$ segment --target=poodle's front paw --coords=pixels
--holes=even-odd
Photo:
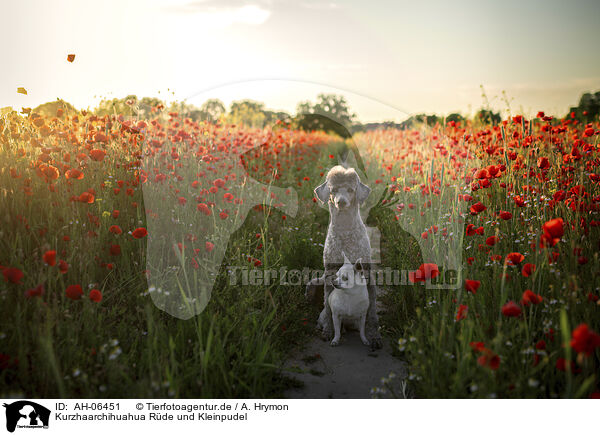
[[[340,338],[334,338],[330,343],[331,346],[333,347],[338,346],[340,342]]]
[[[370,345],[371,350],[373,351],[375,350],[383,348],[381,347],[383,346],[381,337],[378,336],[376,337],[371,338],[370,342],[369,343],[367,339],[367,343],[364,344]]]
[[[361,337],[361,340],[364,345],[369,346],[371,345],[371,341],[365,337]]]
[[[381,349],[383,346],[381,335],[379,331],[378,324],[376,319],[369,322],[367,320],[366,331],[366,336],[370,341],[371,350]]]
[[[325,327],[325,328],[322,329],[321,333],[321,337],[324,341],[328,341],[332,339],[333,338],[333,334],[330,329],[329,329]]]

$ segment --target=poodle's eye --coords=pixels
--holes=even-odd
[[[348,279],[347,275],[343,275],[342,278],[343,281],[347,281]]]

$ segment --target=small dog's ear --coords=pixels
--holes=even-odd
[[[359,258],[354,265],[355,272],[356,271],[361,272],[364,270],[362,264],[361,260],[363,259]]]
[[[329,200],[330,192],[327,181],[325,181],[325,182],[313,190],[317,198],[323,203],[327,203]]]
[[[359,181],[358,185],[357,194],[357,198],[359,202],[360,206],[361,205],[365,202],[369,195],[371,191],[371,188],[360,181]]]

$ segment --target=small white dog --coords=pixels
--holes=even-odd
[[[361,341],[366,345],[370,345],[370,340],[368,340],[365,334],[365,328],[367,313],[369,306],[369,297],[366,280],[363,274],[362,264],[360,259],[353,265],[348,259],[343,253],[344,263],[337,273],[333,283],[334,287],[329,296],[328,300],[331,310],[334,329],[334,337],[330,344],[335,347],[340,343],[342,323],[351,324],[359,329]]]

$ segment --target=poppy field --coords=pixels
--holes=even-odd
[[[494,125],[478,119],[362,132],[346,139],[319,131],[303,131],[281,121],[262,129],[225,122],[200,122],[157,105],[147,119],[59,110],[53,115],[7,112],[0,119],[0,395],[14,397],[281,397],[296,384],[283,369],[290,354],[312,338],[319,308],[306,302],[302,283],[282,285],[277,281],[241,285],[230,280],[231,267],[255,270],[322,268],[322,252],[329,216],[312,195],[344,149],[354,150],[352,160],[372,190],[366,224],[380,231],[380,266],[407,272],[405,282],[385,286],[381,324],[383,338],[392,342],[395,354],[407,364],[407,379],[391,378],[374,387],[376,397],[398,397],[402,381],[411,397],[528,398],[597,397],[600,393],[600,286],[598,253],[600,246],[600,160],[598,156],[600,126],[568,116],[560,120],[541,113],[534,117],[515,116]],[[451,288],[429,288],[451,268],[456,285]]]

